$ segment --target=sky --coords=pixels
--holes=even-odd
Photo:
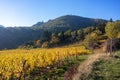
[[[14,26],[30,26],[40,21],[44,21],[45,22],[49,20],[49,19],[53,19],[64,15],[76,15],[84,17],[95,18],[100,18],[108,20],[111,18],[114,20],[116,20],[120,19],[120,0],[0,0],[0,25],[7,26],[5,27]]]

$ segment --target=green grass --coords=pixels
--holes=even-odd
[[[34,69],[34,70],[31,74],[32,78],[31,76],[31,80],[49,80],[47,79],[52,80],[63,80],[65,71],[67,71],[68,68],[74,66],[74,65],[79,66],[81,62],[82,62],[87,59],[89,55],[79,55],[79,57],[78,55],[76,59],[76,56],[72,56],[67,59],[65,59],[67,60],[60,63],[62,64],[57,65],[59,64],[49,66],[49,69],[45,68],[46,67],[42,68],[38,68]],[[37,72],[39,73],[36,73]],[[38,75],[39,74],[41,75]],[[35,75],[37,76],[34,76]]]
[[[117,53],[117,56],[119,56],[119,58],[111,57],[106,58],[108,59],[102,59],[98,62],[94,64],[93,71],[91,75],[91,76],[90,80],[120,80],[120,51],[115,53]]]

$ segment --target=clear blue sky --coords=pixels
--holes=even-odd
[[[111,17],[114,20],[120,19],[120,0],[0,0],[0,24],[6,26],[30,26],[34,24],[39,21],[48,21],[49,19],[53,19],[60,16],[64,15],[68,15],[72,14],[73,15],[77,15],[85,17],[96,18],[100,18],[109,20]]]

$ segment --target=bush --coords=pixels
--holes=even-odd
[[[42,44],[42,48],[49,48],[50,46],[49,42],[47,41]]]

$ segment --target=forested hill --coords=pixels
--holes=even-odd
[[[55,31],[57,29],[62,30],[73,29],[71,30],[75,29],[74,30],[81,28],[86,28],[84,27],[99,25],[97,24],[104,22],[108,22],[106,20],[100,19],[88,18],[79,16],[71,15],[64,15],[66,16],[62,16],[52,20],[49,20],[49,21],[45,23],[39,22],[36,24],[31,27],[33,27],[45,29],[51,30]]]
[[[50,20],[47,22],[39,22],[30,27],[5,27],[1,25],[0,26],[0,49],[3,49],[8,48],[6,49],[16,48],[20,45],[29,41],[34,40],[40,38],[42,33],[47,30],[47,31],[51,31],[52,33],[56,32],[65,31],[69,29],[74,30],[87,27],[91,26],[95,26],[103,22],[107,22],[106,20],[100,19],[86,18],[78,16],[70,15],[64,15],[66,16],[59,17],[55,19],[51,20]]]
[[[38,38],[39,36],[40,38],[41,30],[35,30],[30,28],[24,27],[11,27],[3,28],[5,27],[0,27],[0,49],[9,49],[16,48],[20,45],[30,40],[34,40]]]

